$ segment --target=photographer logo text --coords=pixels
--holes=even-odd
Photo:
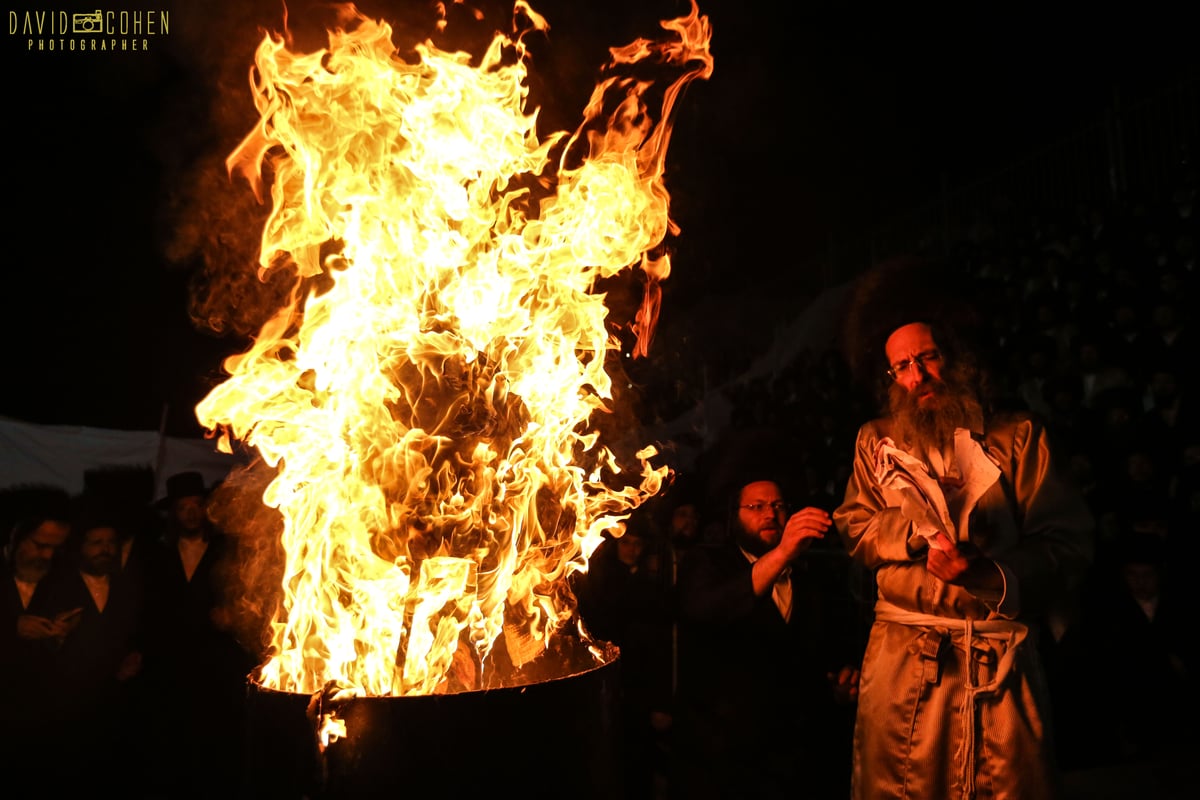
[[[107,10],[99,8],[89,12],[54,11],[50,10],[8,11],[8,33],[11,38],[23,40],[24,48],[30,52],[129,51],[148,51],[154,41],[169,34],[169,10]]]

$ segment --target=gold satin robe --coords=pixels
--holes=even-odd
[[[1084,499],[1056,474],[1044,428],[1022,416],[999,423],[974,439],[1001,476],[957,516],[971,544],[996,562],[1004,576],[1004,591],[992,597],[977,597],[961,587],[946,584],[925,570],[926,542],[900,510],[903,494],[880,486],[875,469],[878,442],[891,434],[889,420],[867,422],[858,432],[854,467],[843,502],[833,520],[852,557],[874,573],[877,587],[876,614],[864,656],[854,739],[852,797],[856,800],[982,798],[1055,798],[1060,792],[1054,758],[1047,685],[1037,653],[1037,626],[1081,581],[1092,560],[1094,522]]]

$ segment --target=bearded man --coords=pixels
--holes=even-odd
[[[863,424],[857,435],[853,469],[843,502],[833,513],[834,524],[852,559],[873,573],[877,589],[875,612],[862,667],[854,742],[852,798],[1053,798],[1060,795],[1046,680],[1037,654],[1037,627],[1081,581],[1092,559],[1094,523],[1082,496],[1058,474],[1045,428],[1030,413],[995,414],[987,407],[984,373],[954,330],[954,305],[926,288],[939,285],[921,265],[889,266],[865,281],[849,319],[860,326],[855,339],[875,360],[877,374],[887,377],[887,416]],[[915,303],[899,287],[920,287]]]
[[[854,607],[838,552],[819,546],[832,525],[828,511],[812,505],[791,511],[775,469],[754,464],[737,473],[726,490],[729,533],[719,541],[692,547],[681,560],[676,595],[679,617],[679,676],[672,730],[672,792],[688,798],[781,800],[798,796],[844,797],[848,784],[850,740],[861,647],[854,624]]]
[[[53,583],[61,564],[60,554],[70,534],[70,495],[57,487],[37,485],[12,489],[3,500],[13,504],[13,519],[0,568],[0,762],[0,769],[11,775],[36,774],[39,767],[51,766],[57,753],[54,720],[50,712],[58,692],[53,680],[53,663],[61,643],[78,622],[79,609],[59,606],[54,596]]]

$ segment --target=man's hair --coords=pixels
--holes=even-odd
[[[961,371],[986,407],[991,394],[988,373],[980,359],[981,343],[978,339],[982,327],[977,301],[968,287],[967,267],[951,260],[920,257],[902,257],[882,262],[859,277],[848,299],[844,314],[841,342],[845,358],[856,381],[871,391],[882,412],[887,409],[889,389],[893,381],[887,374],[886,342],[893,332],[907,324],[920,323],[928,325],[949,369]]]
[[[66,490],[53,485],[29,484],[6,489],[0,502],[6,523],[5,557],[10,563],[18,544],[34,534],[45,521],[71,522],[71,496]]]
[[[779,489],[782,496],[787,497],[785,484],[768,469],[764,470],[747,470],[740,474],[726,495],[725,524],[726,534],[735,541],[745,534],[740,517],[740,506],[744,489],[751,484],[761,482],[770,482],[775,484]]]
[[[98,528],[113,528],[120,538],[126,525],[126,513],[115,500],[86,491],[74,499],[71,522],[71,532],[67,542],[67,551],[75,555],[80,550],[87,533]]]

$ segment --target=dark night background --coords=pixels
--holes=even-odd
[[[1196,71],[1185,18],[1127,3],[1057,13],[981,3],[945,16],[882,17],[869,8],[836,13],[827,5],[708,2],[700,5],[713,27],[714,77],[692,85],[682,99],[666,180],[681,233],[664,300],[660,336],[691,339],[702,353],[724,347],[750,355],[760,350],[788,300],[754,295],[778,275],[790,275],[797,304],[843,276],[804,271],[815,256],[853,243],[860,233],[935,194],[944,180],[964,183],[1101,114],[1116,98],[1133,99]],[[283,4],[258,2],[187,3],[165,0],[136,7],[170,10],[170,34],[153,38],[148,53],[28,52],[21,32],[5,35],[7,183],[3,303],[4,383],[0,414],[32,422],[155,430],[165,416],[168,434],[199,434],[191,408],[220,377],[219,360],[242,347],[231,322],[224,337],[199,330],[188,318],[188,292],[204,237],[219,237],[232,260],[253,230],[241,208],[250,192],[226,182],[219,163],[255,121],[246,80],[261,24],[279,30]],[[608,48],[658,31],[657,21],[687,11],[678,1],[578,3],[533,2],[551,23],[546,89],[564,126],[572,127]],[[361,2],[364,13],[393,21],[400,33],[432,29],[432,2]],[[760,328],[719,324],[727,299],[765,308]],[[318,3],[290,3],[289,18],[297,31],[321,31]],[[492,4],[486,23],[503,25],[505,4]]]
[[[804,320],[891,246],[965,226],[944,209],[974,213],[1002,177],[1059,178],[1083,164],[1092,200],[1127,199],[1151,184],[1110,176],[1112,119],[1127,119],[1131,173],[1162,155],[1198,186],[1200,61],[1192,13],[1120,0],[1106,5],[963,3],[948,11],[891,6],[698,0],[713,29],[714,76],[691,84],[679,102],[665,178],[678,235],[651,358],[626,364],[630,382],[609,428],[693,457],[676,486],[716,508],[741,456],[789,448],[788,472],[817,505],[832,508],[845,485],[849,437],[868,414],[820,359],[772,360],[793,321]],[[302,52],[324,47],[330,6],[313,0],[71,0],[45,5],[6,6],[3,56],[7,202],[4,209],[0,416],[27,422],[202,436],[193,408],[222,379],[221,360],[242,351],[286,281],[255,281],[258,236],[268,207],[256,205],[248,186],[225,176],[224,160],[257,121],[248,83],[255,50],[266,30],[281,31],[285,14]],[[1130,425],[1108,425],[1108,413],[1058,417],[1071,452],[1070,465],[1097,511],[1101,555],[1113,560],[1118,531],[1173,525],[1168,578],[1187,595],[1200,516],[1200,426],[1195,404],[1195,349],[1171,364],[1189,401],[1182,426],[1134,426],[1166,419],[1120,385],[1108,400]],[[1143,711],[1180,721],[1140,730],[1162,738],[1171,783],[1191,790],[1195,703],[1150,670],[1157,654],[1100,614],[1097,643],[1047,648],[1050,679],[1070,710],[1059,715],[1063,764],[1083,768],[1077,798],[1153,797],[1161,763],[1124,761],[1118,712]],[[686,0],[529,0],[551,25],[548,39],[533,44],[532,98],[549,130],[574,129],[610,48],[660,33],[659,21],[688,13]],[[170,11],[170,33],[150,38],[149,52],[29,52],[21,21],[39,10],[87,13],[97,10]],[[1110,243],[1072,261],[1068,278],[1083,277],[1091,294],[1108,294],[1080,330],[1106,329],[1118,306],[1140,311],[1137,279],[1165,294],[1161,280],[1179,265],[1157,263],[1143,241]],[[1049,267],[1048,246],[1071,238],[1066,225],[1045,238],[1028,237],[1030,208],[1020,205],[1002,220],[1026,238],[989,262],[1023,293],[996,295],[1021,322],[1040,321],[1034,289]],[[392,22],[401,53],[435,31],[438,4],[432,0],[361,0],[363,14]],[[477,0],[482,22],[451,2],[449,27],[434,43],[483,42],[509,22],[513,0]],[[1136,136],[1132,123],[1152,121],[1145,99],[1183,98],[1174,137]],[[1178,458],[1179,469],[1133,480],[1127,454],[1153,467],[1149,443]],[[1187,262],[1177,306],[1190,316],[1197,285],[1194,249]],[[637,286],[613,286],[614,317],[629,313]],[[1009,344],[1009,354],[1052,357],[1032,335]],[[1196,222],[1159,196],[1194,248]],[[769,360],[776,381],[730,382]],[[1195,606],[1186,596],[1175,646],[1187,642]],[[1186,478],[1169,505],[1159,491],[1162,476]],[[196,302],[193,288],[216,285],[222,302]],[[1073,206],[1057,211],[1079,230],[1091,223]],[[1125,781],[1110,780],[1110,763],[1135,766]],[[1122,352],[1139,373],[1160,364]],[[1102,276],[1100,252],[1122,262]],[[1030,381],[1015,388],[1048,397],[1043,385]],[[1183,344],[1195,347],[1193,323]]]

